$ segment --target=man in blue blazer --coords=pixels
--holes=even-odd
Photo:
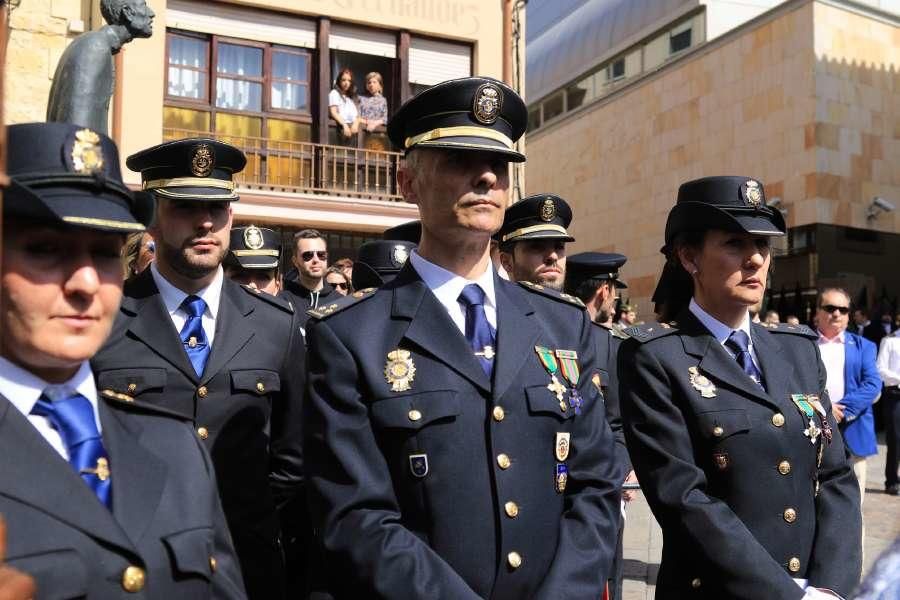
[[[865,458],[877,453],[872,404],[880,393],[882,383],[876,365],[877,348],[872,342],[859,335],[847,331],[849,316],[850,298],[845,290],[837,288],[824,289],[820,294],[817,311],[818,344],[827,373],[827,388],[832,404],[834,415],[839,424],[859,482],[861,495],[865,492],[866,472]]]

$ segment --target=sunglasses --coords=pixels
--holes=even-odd
[[[334,287],[343,290],[348,290],[349,286],[347,283],[343,282],[336,282],[331,284]]]
[[[849,313],[849,306],[821,305],[820,309],[827,313],[832,313],[837,310],[840,314],[845,315]]]
[[[314,256],[317,256],[319,260],[323,261],[327,260],[328,256],[328,251],[306,251],[301,253],[301,257],[304,262],[308,262],[312,260]]]

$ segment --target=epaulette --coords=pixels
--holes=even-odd
[[[352,293],[329,304],[312,309],[307,310],[307,314],[311,317],[320,320],[332,315],[345,309],[348,307],[374,295],[378,288],[370,287]]]
[[[775,324],[762,325],[765,327],[772,333],[786,333],[800,335],[812,339],[818,339],[819,335],[809,327],[805,325],[794,325],[783,323],[775,325]]]
[[[658,323],[654,322],[636,326],[629,327],[624,329],[623,333],[637,340],[642,343],[674,333],[679,330],[668,323]]]
[[[555,300],[576,306],[584,310],[585,306],[579,298],[569,294],[560,292],[554,289],[527,281],[517,281],[519,285],[530,291],[538,293]]]
[[[613,327],[609,329],[610,336],[625,340],[631,337],[621,329],[616,327]]]
[[[132,396],[109,389],[104,389],[99,391],[101,397],[105,399],[109,404],[117,408],[137,412],[147,413],[171,417],[181,420],[188,421],[193,421],[193,416],[154,404],[135,400]]]
[[[292,303],[282,298],[262,291],[257,288],[246,285],[240,285],[241,288],[250,295],[266,302],[290,314],[294,314],[294,308]]]

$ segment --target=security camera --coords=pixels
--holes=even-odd
[[[870,220],[876,218],[880,212],[891,212],[896,209],[895,205],[891,202],[883,198],[877,196],[873,198],[871,203],[867,209],[866,217]]]

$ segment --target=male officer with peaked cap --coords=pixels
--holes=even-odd
[[[309,393],[304,427],[306,462],[313,520],[321,535],[334,593],[340,598],[598,598],[609,568],[618,520],[618,485],[612,437],[604,418],[602,400],[590,377],[595,365],[590,323],[583,310],[556,292],[501,280],[490,266],[490,237],[502,224],[509,183],[508,162],[525,160],[513,147],[525,128],[527,112],[522,99],[502,82],[476,76],[436,84],[402,106],[389,125],[390,139],[408,152],[398,178],[405,199],[418,205],[422,224],[421,242],[395,280],[378,289],[342,299],[333,310],[312,311],[307,334]],[[359,336],[359,323],[366,323],[368,335]]]
[[[352,281],[354,289],[363,290],[373,287],[377,288],[393,280],[399,273],[408,260],[410,254],[416,247],[415,243],[399,240],[386,240],[374,240],[361,245],[354,265]]]
[[[197,436],[212,453],[222,500],[250,599],[273,600],[284,596],[284,574],[277,508],[302,493],[300,414],[304,383],[302,339],[293,309],[282,300],[225,279],[221,264],[227,252],[232,221],[231,202],[238,200],[232,177],[245,166],[245,156],[235,147],[210,139],[185,139],[164,143],[130,156],[125,164],[142,175],[143,187],[158,198],[157,218],[150,230],[157,244],[157,258],[148,269],[128,282],[119,315],[109,340],[93,362],[101,387],[192,416]]]
[[[35,578],[38,598],[125,599],[246,598],[240,573],[217,492],[213,464],[190,424],[190,416],[144,400],[139,395],[111,390],[92,372],[88,361],[106,339],[117,313],[123,285],[120,255],[127,233],[143,231],[153,216],[153,198],[136,199],[121,180],[117,148],[109,138],[85,128],[63,123],[31,123],[8,127],[10,188],[4,189],[0,333],[0,510],[8,527],[4,563]]]
[[[224,263],[225,275],[235,282],[272,295],[277,295],[280,290],[279,266],[280,250],[280,240],[278,234],[271,229],[251,225],[232,228],[230,235],[229,251]]]

